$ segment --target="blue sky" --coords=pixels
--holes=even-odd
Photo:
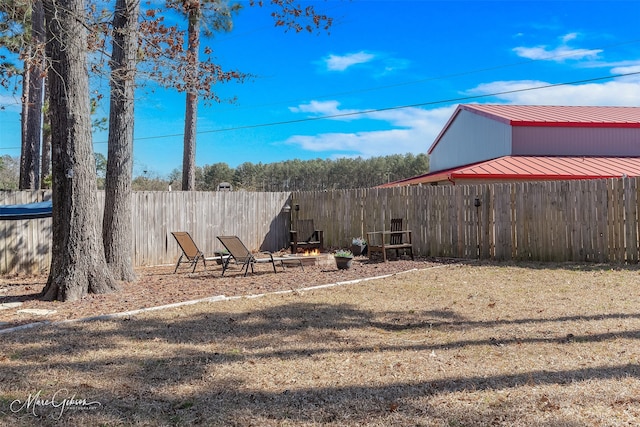
[[[206,41],[224,67],[241,70],[256,76],[243,84],[223,84],[217,88],[220,97],[237,101],[199,106],[196,162],[198,166],[222,162],[234,167],[245,162],[266,163],[295,159],[384,156],[392,154],[425,153],[459,103],[498,103],[552,105],[617,105],[640,106],[640,75],[613,76],[640,72],[640,34],[637,30],[640,13],[640,1],[522,1],[331,0],[311,2],[336,20],[329,34],[293,34],[274,27],[268,9],[246,7],[234,20],[235,30]],[[164,175],[181,166],[184,107],[184,93],[146,89],[137,92],[134,157],[134,174]],[[0,102],[6,109],[0,112],[0,154],[19,155],[19,106],[16,98],[0,92]],[[94,149],[106,153],[106,133],[94,135]],[[108,116],[106,104],[99,114]]]

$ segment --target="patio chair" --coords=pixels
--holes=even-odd
[[[172,234],[176,240],[182,251],[173,273],[176,273],[181,263],[187,263],[193,266],[192,271],[194,273],[198,262],[202,259],[204,270],[206,270],[206,260],[212,261],[213,260],[218,261],[219,264],[223,264],[230,256],[223,254],[211,257],[205,257],[204,253],[198,248],[193,239],[188,232],[172,232]]]
[[[257,257],[249,251],[242,241],[236,236],[217,236],[217,238],[220,242],[227,250],[229,252],[229,256],[223,264],[222,277],[228,268],[231,258],[233,258],[237,264],[241,265],[241,271],[244,270],[244,276],[248,275],[248,269],[251,268],[253,274],[254,272],[254,264],[261,263],[271,263],[273,266],[274,273],[276,273],[276,262],[280,262],[280,263],[284,271],[284,261],[288,261],[290,260],[282,257],[274,257],[271,252],[262,251],[263,257]],[[300,266],[303,266],[300,261]]]
[[[313,219],[300,219],[295,222],[295,229],[290,231],[290,246],[292,254],[296,254],[299,248],[304,250],[317,249],[321,251],[324,247],[323,234],[323,230],[317,230],[314,225]]]
[[[171,232],[180,247],[182,251],[175,268],[174,273],[176,273],[181,263],[191,264],[193,267],[192,272],[194,272],[199,261],[201,260],[206,271],[206,262],[204,254],[201,250],[199,250],[194,241],[188,232]]]
[[[400,257],[400,250],[408,250],[412,260],[414,260],[412,240],[412,234],[411,230],[403,230],[403,218],[395,218],[390,220],[390,231],[370,232],[367,233],[369,259],[373,253],[381,253],[385,263],[387,260],[387,250],[396,250],[396,258]]]

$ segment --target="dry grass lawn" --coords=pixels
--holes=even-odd
[[[0,423],[4,425],[145,426],[221,425],[226,426],[625,426],[640,425],[640,274],[638,269],[588,265],[514,264],[455,265],[451,264],[343,286],[199,304],[106,321],[80,322],[36,328],[0,335]]]

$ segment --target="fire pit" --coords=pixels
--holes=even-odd
[[[282,257],[294,259],[301,260],[303,266],[319,265],[318,266],[330,265],[334,264],[334,259],[332,255],[327,253],[321,253],[319,252],[306,254],[301,253],[297,254],[287,254]]]

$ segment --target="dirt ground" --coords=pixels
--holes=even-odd
[[[637,266],[416,261],[401,261],[386,263],[357,262],[352,270],[288,268],[285,272],[262,271],[250,277],[219,278],[219,271],[172,274],[172,267],[142,271],[135,290],[87,299],[73,304],[50,303],[63,319],[214,295],[243,295],[282,290],[257,297],[231,298],[87,322],[62,322],[0,333],[0,425],[23,426],[398,426],[611,427],[640,425],[640,271]],[[14,279],[4,282],[3,287],[28,304],[40,303],[31,296],[42,284]],[[340,283],[336,286],[302,289],[297,285]]]
[[[212,262],[208,263],[206,270],[199,264],[194,274],[188,266],[184,265],[174,274],[175,265],[146,267],[137,269],[138,279],[135,283],[122,283],[122,292],[104,295],[88,295],[80,301],[69,303],[40,301],[40,294],[46,283],[47,275],[0,277],[0,304],[22,303],[17,307],[0,311],[0,330],[32,323],[57,321],[84,318],[159,306],[217,296],[242,296],[294,289],[391,274],[454,261],[450,260],[419,259],[415,261],[404,259],[387,262],[370,261],[365,257],[356,257],[349,270],[338,270],[334,263],[318,266],[306,266],[288,265],[284,270],[278,265],[275,275],[271,266],[266,264],[256,264],[254,273],[244,277],[237,267],[230,270],[222,278],[221,267]],[[33,314],[22,310],[49,310],[49,314]]]

